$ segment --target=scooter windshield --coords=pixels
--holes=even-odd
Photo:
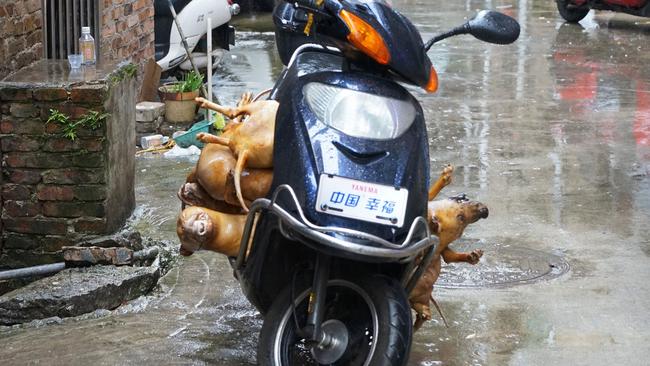
[[[385,0],[349,0],[341,2],[341,10],[338,15],[348,27],[350,31],[348,38],[356,47],[373,58],[380,63],[386,65],[396,73],[408,81],[431,91],[436,90],[432,85],[432,79],[435,75],[431,62],[426,53],[420,33],[414,25],[404,16],[395,10]],[[367,51],[362,43],[368,40],[367,34],[370,29],[355,29],[355,18],[360,19],[372,28],[381,38],[377,41],[369,40],[372,42],[384,44],[377,47],[381,49],[385,47],[386,51],[380,50],[380,54],[376,57]],[[363,39],[355,38],[355,32],[360,33]],[[371,43],[368,48],[376,47]]]

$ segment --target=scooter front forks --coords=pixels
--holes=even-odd
[[[321,327],[323,320],[325,308],[325,301],[327,294],[327,285],[329,278],[331,259],[330,255],[318,254],[317,258],[312,286],[309,296],[307,323],[303,330],[305,335],[309,337],[310,342],[319,343],[322,341]]]

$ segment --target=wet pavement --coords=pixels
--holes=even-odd
[[[429,52],[441,80],[439,93],[428,95],[413,89],[425,109],[430,137],[432,175],[448,162],[457,166],[454,181],[442,194],[464,193],[489,205],[491,217],[469,227],[457,248],[484,248],[485,254],[478,266],[460,265],[446,266],[434,293],[450,325],[447,329],[436,316],[415,335],[409,365],[646,365],[650,341],[650,72],[650,20],[606,12],[592,13],[579,25],[564,25],[552,1],[492,1],[442,2],[395,0],[392,4],[412,19],[426,37],[458,25],[477,8],[494,8],[515,17],[523,25],[520,40],[512,46],[487,45],[464,35],[443,41]],[[84,318],[0,330],[0,359],[3,365],[46,364],[50,365],[193,364],[245,365],[255,363],[255,350],[261,319],[241,294],[226,259],[211,252],[179,259],[179,265],[162,279],[158,293],[111,312],[100,312]],[[223,103],[233,103],[243,90],[269,88],[282,68],[274,49],[269,16],[240,17],[238,45],[225,57],[215,76],[216,92]],[[156,239],[175,240],[175,221],[179,206],[174,194],[195,161],[150,157],[138,159],[137,211],[131,224]]]

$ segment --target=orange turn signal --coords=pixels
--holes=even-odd
[[[353,45],[379,63],[385,65],[389,63],[390,59],[390,53],[383,39],[377,31],[373,27],[357,16],[345,10],[340,10],[340,17],[350,30],[350,32],[347,38]]]
[[[429,80],[425,88],[426,91],[430,93],[434,93],[438,88],[438,78],[437,73],[434,67],[431,67],[431,70]]]

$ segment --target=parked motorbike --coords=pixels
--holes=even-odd
[[[399,82],[417,85],[433,93],[437,88],[437,75],[427,55],[428,49],[437,41],[454,35],[469,34],[486,42],[509,44],[519,37],[519,25],[515,20],[498,12],[482,11],[466,23],[423,44],[420,34],[412,23],[382,0],[294,0],[293,5],[282,3],[274,12],[278,49],[287,67],[274,87],[270,98],[278,101],[274,149],[274,176],[270,197],[255,200],[250,208],[238,256],[230,261],[246,297],[264,315],[257,355],[259,365],[405,365],[409,355],[413,330],[408,294],[432,259],[437,239],[430,234],[427,222],[427,192],[430,182],[428,141],[423,111],[419,103]]]
[[[207,46],[206,42],[207,28],[207,19],[211,18],[213,49],[220,48],[228,50],[230,45],[234,45],[234,28],[228,25],[232,15],[239,13],[239,6],[230,0],[154,0],[154,14],[155,59],[163,72],[172,70],[177,67],[186,71],[193,69],[187,58],[187,53],[182,42],[181,36],[175,23],[174,16],[170,8],[171,3],[176,13],[176,20],[180,26],[188,46],[189,51],[193,57],[198,68],[205,68],[207,64]]]
[[[578,22],[586,16],[590,9],[615,11],[643,17],[650,17],[650,0],[555,0],[561,16],[568,22]]]

